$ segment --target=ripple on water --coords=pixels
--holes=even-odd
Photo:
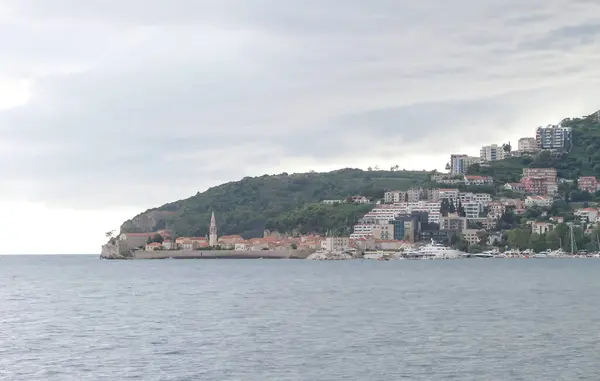
[[[99,261],[92,257],[49,257],[41,261],[34,257],[5,257],[0,272],[0,379],[40,381],[67,380],[367,380],[549,380],[600,379],[600,369],[596,364],[600,335],[595,323],[600,297],[598,293],[600,261],[444,261],[350,262],[328,263],[304,261],[201,261],[119,262]]]

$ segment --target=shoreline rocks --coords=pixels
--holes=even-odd
[[[310,255],[305,259],[312,260],[347,260],[354,259],[354,257],[348,254],[342,253],[317,252]]]

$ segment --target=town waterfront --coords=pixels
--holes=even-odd
[[[595,323],[599,308],[600,261],[562,259],[535,261],[340,261],[336,262],[205,260],[173,261],[98,261],[96,256],[0,256],[0,279],[2,355],[0,359],[0,378],[10,380],[50,381],[57,380],[261,380],[521,380],[600,379],[597,357],[600,335]]]

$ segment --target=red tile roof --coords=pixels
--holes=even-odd
[[[227,240],[230,239],[242,239],[244,238],[239,235],[230,235],[226,236],[222,236],[218,238],[221,239]]]

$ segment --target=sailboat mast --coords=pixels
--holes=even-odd
[[[571,253],[573,256],[574,252],[574,242],[573,229],[573,225],[570,225],[570,231],[571,249]]]

